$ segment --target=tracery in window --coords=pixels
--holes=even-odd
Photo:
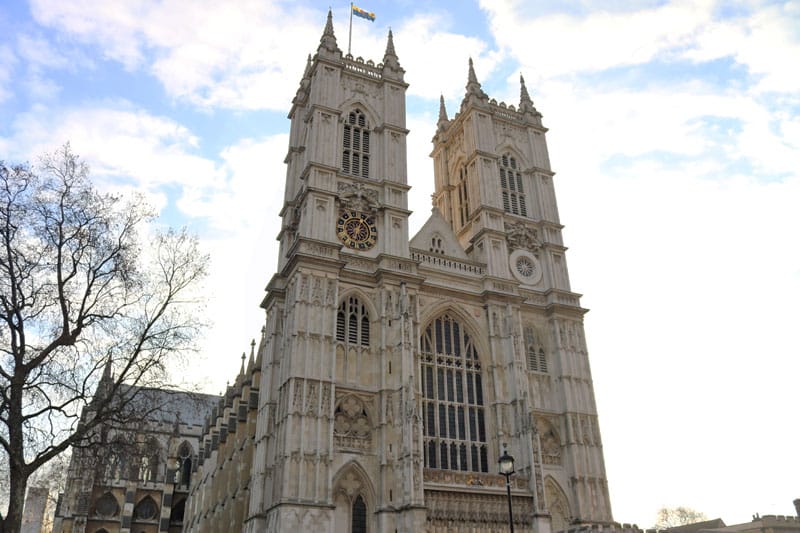
[[[462,166],[459,170],[459,174],[458,183],[456,187],[458,198],[458,210],[460,226],[464,226],[469,218],[470,208],[467,183],[467,172],[466,167]]]
[[[360,109],[355,109],[346,118],[343,133],[342,169],[344,173],[365,178],[369,177],[370,141],[370,135],[369,126],[365,116]]]
[[[421,338],[422,355],[421,368],[423,399],[423,423],[425,467],[432,468],[482,472],[488,472],[485,414],[482,386],[481,366],[477,351],[470,337],[456,320],[446,313],[428,325]]]
[[[149,496],[147,496],[138,503],[134,509],[133,516],[134,520],[154,520],[156,517],[158,512],[158,508],[154,500]]]
[[[109,492],[105,492],[95,503],[95,514],[101,517],[108,518],[114,517],[118,515],[120,511],[120,508],[117,499]]]
[[[516,215],[527,216],[527,211],[525,197],[523,189],[522,178],[518,163],[514,157],[507,153],[501,157],[500,164],[500,178],[502,195],[503,207],[505,211]]]
[[[178,453],[178,481],[181,486],[188,487],[190,481],[192,470],[192,457],[193,451],[191,446],[188,442],[184,441],[179,448]]]
[[[548,368],[546,355],[533,326],[527,325],[524,330],[527,365],[528,370],[537,372],[548,373]]]
[[[336,334],[337,341],[345,342],[350,345],[354,345],[369,346],[369,332],[370,328],[368,312],[365,305],[360,303],[357,297],[349,297],[342,302],[337,313]]]

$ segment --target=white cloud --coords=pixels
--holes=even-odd
[[[322,30],[323,12],[292,6],[285,7],[277,2],[243,2],[231,3],[208,1],[171,0],[155,3],[112,3],[95,6],[81,0],[62,1],[34,0],[32,8],[34,15],[41,24],[55,28],[84,42],[101,47],[108,58],[121,62],[129,70],[142,69],[153,72],[172,98],[185,99],[200,106],[245,109],[286,109],[297,87],[307,53],[313,52]]]
[[[688,44],[696,31],[711,17],[713,4],[710,0],[672,2],[653,8],[630,12],[609,12],[598,10],[585,16],[557,14],[528,19],[520,18],[516,0],[483,2],[481,6],[489,15],[493,33],[499,45],[508,49],[521,63],[536,66],[530,70],[545,79],[576,72],[595,72],[619,66],[644,63]]]
[[[395,40],[398,55],[401,63],[407,72],[406,79],[410,86],[407,94],[432,99],[443,93],[446,99],[463,98],[467,77],[468,67],[467,58],[472,56],[476,68],[483,76],[488,77],[502,58],[497,52],[491,50],[487,43],[478,38],[441,30],[447,24],[442,15],[421,14],[406,20],[396,33]]]

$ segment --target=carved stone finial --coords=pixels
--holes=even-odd
[[[529,94],[525,84],[525,81],[522,75],[520,75],[520,98],[519,111],[524,113],[527,112],[535,112],[535,108]]]
[[[520,249],[524,249],[533,252],[537,250],[541,247],[541,242],[538,237],[538,229],[528,226],[522,222],[516,222],[514,223],[507,223],[505,227],[508,243],[511,250]]]
[[[341,56],[341,51],[338,47],[337,41],[334,32],[332,20],[332,13],[329,8],[326,24],[320,42],[318,49],[318,54],[327,55]]]
[[[488,97],[482,89],[481,85],[478,81],[474,69],[472,57],[469,58],[468,82],[466,86],[465,102],[471,100],[481,102],[488,102]]]
[[[440,132],[449,121],[446,110],[443,95],[440,95],[440,103],[438,121],[437,126]]]
[[[396,54],[393,39],[393,32],[389,29],[386,48],[383,60],[383,75],[395,79],[403,80],[404,71],[400,65],[398,58]]]

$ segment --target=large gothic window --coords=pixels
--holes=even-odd
[[[358,109],[356,109],[348,115],[345,121],[343,136],[342,169],[344,173],[366,178],[369,177],[370,142],[370,134],[367,121],[365,115]]]
[[[522,176],[516,159],[507,153],[501,157],[500,164],[500,178],[502,195],[503,207],[505,211],[516,215],[527,216],[527,212],[525,198],[522,181]]]
[[[467,185],[467,168],[462,166],[459,171],[459,179],[457,187],[459,219],[460,226],[464,226],[469,218],[470,209]]]
[[[483,472],[488,472],[484,401],[482,388],[481,367],[477,351],[470,337],[456,320],[446,313],[429,324],[421,337],[422,359],[421,367],[423,398],[423,421],[425,466],[431,468]]]

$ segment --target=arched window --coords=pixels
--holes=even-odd
[[[470,337],[456,320],[445,314],[428,325],[421,338],[422,356],[421,368],[423,397],[423,420],[425,467],[432,468],[484,472],[488,471],[484,401],[482,387],[481,366],[477,351]]]
[[[133,520],[145,521],[156,520],[158,513],[158,507],[155,502],[150,496],[147,496],[138,503],[134,509],[133,516]]]
[[[505,211],[516,215],[527,216],[527,212],[521,174],[516,159],[507,153],[501,157],[500,164],[500,177],[503,205]]]
[[[347,116],[344,127],[343,136],[342,169],[344,173],[365,178],[369,177],[370,137],[369,126],[364,115],[360,109],[356,109]]]
[[[458,202],[458,209],[460,226],[464,226],[469,218],[470,209],[467,184],[467,173],[466,168],[462,166],[459,170],[459,178],[457,186]]]
[[[350,297],[343,301],[337,314],[336,337],[338,341],[346,342],[351,345],[369,346],[369,332],[370,328],[368,312],[364,304],[361,304],[357,298]]]
[[[359,494],[353,503],[352,508],[351,533],[367,533],[367,511],[366,504],[362,496]]]
[[[116,498],[109,492],[105,492],[95,503],[95,514],[100,517],[105,518],[109,518],[117,516],[120,511],[120,507]]]
[[[548,372],[548,368],[546,356],[544,350],[538,341],[534,326],[526,326],[524,330],[526,352],[527,364],[528,370],[537,372],[546,373]]]
[[[184,441],[179,448],[178,452],[179,474],[179,484],[185,487],[189,486],[192,470],[192,457],[193,451],[191,446],[188,442]]]

